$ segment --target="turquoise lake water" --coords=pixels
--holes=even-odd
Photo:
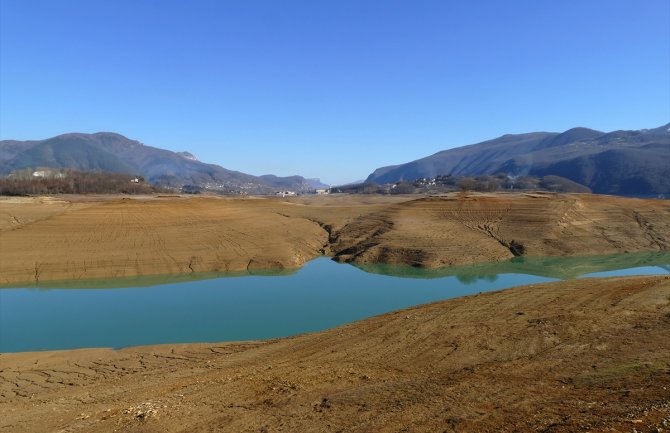
[[[212,342],[274,338],[321,330],[398,309],[439,300],[520,285],[582,277],[670,273],[670,254],[628,254],[602,257],[516,259],[508,262],[432,270],[382,265],[358,267],[336,263],[327,258],[315,259],[296,272],[273,275],[224,276],[211,274],[135,278],[99,281],[51,283],[38,287],[0,288],[0,352],[32,351],[89,347],[110,347],[183,342]]]

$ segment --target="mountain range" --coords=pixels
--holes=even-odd
[[[543,132],[504,135],[498,138],[471,145],[449,149],[403,164],[379,168],[369,175],[366,181],[380,184],[434,177],[440,175],[476,176],[489,174],[506,173],[510,176],[520,176],[529,175],[541,177],[549,175],[560,176],[588,187],[595,193],[642,196],[670,195],[670,123],[657,128],[627,131],[621,130],[608,133],[581,127],[571,129],[561,133]]]
[[[380,184],[434,177],[440,175],[475,176],[505,173],[511,177],[526,176],[561,176],[589,188],[595,193],[640,196],[670,195],[670,123],[654,129],[606,132],[580,127],[561,132],[536,132],[504,135],[498,138],[471,145],[449,149],[403,164],[379,168],[369,175],[366,182]],[[19,170],[45,168],[65,168],[83,171],[96,170],[142,176],[152,183],[175,187],[190,185],[215,191],[230,192],[269,193],[279,190],[307,191],[327,187],[317,179],[306,179],[301,176],[280,177],[273,175],[256,176],[201,162],[190,152],[176,152],[149,146],[112,132],[101,132],[93,134],[70,133],[43,140],[26,141],[6,140],[0,141],[0,176],[6,176]]]
[[[217,165],[200,162],[194,155],[188,152],[174,152],[145,145],[138,141],[129,139],[120,134],[108,132],[99,132],[94,134],[70,133],[39,141],[24,141],[8,140],[0,141],[0,175],[6,176],[13,172],[23,169],[52,168],[65,168],[83,171],[97,170],[143,176],[150,182],[167,186],[180,187],[187,185],[194,185],[207,189],[228,192],[267,193],[280,189],[299,191],[305,191],[324,186],[318,179],[306,179],[300,176],[280,177],[272,175],[256,176],[227,169]]]

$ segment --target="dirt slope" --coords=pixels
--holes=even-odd
[[[521,254],[532,256],[563,255],[590,255],[645,251],[670,251],[670,202],[604,196],[540,194],[454,195],[421,199],[416,196],[364,196],[300,197],[285,200],[273,198],[94,197],[22,198],[0,198],[0,285],[20,282],[220,271],[238,271],[273,268],[298,268],[307,261],[324,253],[339,260],[360,263],[399,263],[427,267],[500,261]]]
[[[2,246],[0,253],[0,283],[35,280],[103,278],[155,274],[174,274],[211,271],[234,271],[273,268],[296,268],[318,255],[327,240],[327,235],[318,224],[302,218],[289,218],[256,205],[258,200],[207,198],[188,199],[176,198],[125,198],[121,199],[102,199],[85,205],[77,203],[73,206],[55,204],[53,211],[47,213],[29,203],[42,216],[0,231]],[[22,204],[2,203],[2,212],[15,219],[15,214],[24,211]]]
[[[627,199],[618,197],[589,195],[525,194],[473,195],[418,199],[389,206],[381,211],[360,217],[340,229],[331,247],[332,253],[337,260],[359,263],[398,263],[429,267],[498,261],[511,258],[516,255],[539,256],[591,255],[646,251],[670,251],[670,201]]]
[[[0,355],[0,431],[5,432],[208,432],[578,432],[660,432],[670,421],[670,277],[631,277],[569,281],[524,287],[449,300],[395,312],[319,333],[272,341],[202,345],[171,345],[114,351],[106,349]]]

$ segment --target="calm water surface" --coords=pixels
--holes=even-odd
[[[0,288],[0,352],[7,352],[96,347],[119,347],[136,345],[185,342],[206,342],[273,338],[320,330],[394,310],[428,302],[519,285],[579,277],[670,273],[670,254],[628,254],[627,255],[584,258],[549,258],[516,260],[489,265],[469,266],[428,271],[408,267],[368,266],[361,268],[336,263],[326,258],[317,259],[290,275],[218,277],[206,274],[193,277],[156,277],[86,282],[56,283],[46,287]]]

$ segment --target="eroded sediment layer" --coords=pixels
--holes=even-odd
[[[80,431],[93,432],[180,432],[203,431],[238,432],[396,432],[401,431],[424,432],[562,432],[661,431],[670,421],[670,277],[638,277],[576,280],[516,288],[434,303],[394,312],[323,332],[264,342],[172,345],[114,350],[102,349],[0,355],[0,432]]]
[[[520,255],[529,256],[553,256],[594,255],[649,251],[670,251],[670,201],[644,200],[592,195],[522,194],[477,194],[424,198],[391,205],[381,211],[362,216],[340,228],[331,249],[336,259],[362,264],[371,263],[404,264],[434,268],[443,266],[500,261]]]
[[[72,204],[66,201],[44,204],[2,203],[1,211],[15,224],[3,227],[0,255],[0,283],[35,280],[107,278],[140,275],[238,271],[249,269],[282,268],[295,268],[319,254],[328,236],[318,224],[302,218],[290,218],[257,206],[257,200],[233,200],[214,198],[134,198],[130,199],[102,199],[98,201]],[[32,214],[23,207],[34,208],[37,216],[31,219]],[[50,206],[51,214],[40,208]]]
[[[304,262],[321,254],[328,254],[338,260],[361,264],[372,263],[404,264],[433,268],[444,266],[505,260],[514,256],[593,255],[648,251],[670,251],[670,201],[588,195],[530,194],[454,194],[444,197],[352,196],[238,199],[210,197],[195,198],[165,197],[120,198],[116,197],[0,198],[0,284],[34,281],[86,279],[199,272],[218,272],[301,267]]]

